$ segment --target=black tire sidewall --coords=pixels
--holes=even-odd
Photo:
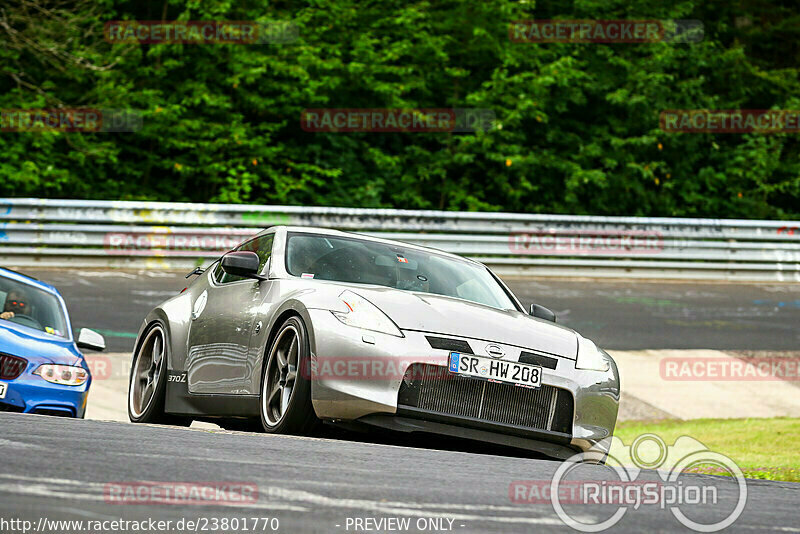
[[[262,367],[259,401],[260,418],[265,432],[276,434],[306,434],[310,426],[309,421],[317,418],[313,414],[313,408],[311,404],[311,381],[305,376],[310,356],[310,345],[306,326],[300,317],[292,316],[283,322],[266,351]],[[274,426],[268,425],[264,412],[264,390],[269,362],[269,357],[275,345],[280,338],[282,333],[290,325],[294,326],[300,338],[299,342],[298,363],[297,375],[287,410],[280,422]]]
[[[157,321],[150,325],[141,337],[142,342],[137,346],[129,377],[129,388],[127,402],[129,419],[135,423],[157,423],[161,422],[165,419],[164,406],[167,379],[166,377],[169,364],[169,358],[170,348],[167,330],[161,322]],[[130,400],[133,375],[138,363],[143,344],[147,337],[155,328],[160,328],[163,335],[164,350],[158,382],[156,385],[154,396],[148,407],[143,411],[139,417],[135,417],[131,411]]]

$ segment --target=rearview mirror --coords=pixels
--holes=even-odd
[[[267,278],[259,274],[260,260],[257,254],[251,251],[237,251],[227,253],[222,257],[221,264],[222,269],[225,273],[240,277],[249,278],[260,280],[264,280]]]
[[[78,347],[91,350],[101,351],[105,350],[106,346],[104,338],[102,335],[88,328],[81,328],[79,332],[78,339],[76,343]]]
[[[539,318],[553,322],[556,322],[556,316],[554,312],[547,308],[543,306],[536,304],[531,304],[530,315]]]

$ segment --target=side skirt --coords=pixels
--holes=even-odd
[[[186,372],[169,370],[168,375],[168,380],[166,388],[165,413],[180,415],[222,416],[245,417],[260,417],[259,395],[209,394],[192,394],[188,392],[188,385],[185,380]]]

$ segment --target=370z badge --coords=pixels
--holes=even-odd
[[[168,382],[179,383],[186,383],[187,379],[187,374],[184,370],[184,372],[178,372],[180,373],[173,372],[169,372],[168,377]]]

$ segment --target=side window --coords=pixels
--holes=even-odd
[[[251,240],[244,243],[235,249],[235,251],[250,251],[254,252],[258,255],[260,260],[259,265],[259,272],[262,272],[271,255],[274,234],[269,234]],[[220,261],[215,269],[214,274],[214,278],[217,283],[222,284],[243,280],[244,278],[228,274],[222,270]]]
[[[221,266],[221,261],[217,261],[216,265],[215,266],[213,274],[213,278],[216,283],[222,283],[222,278],[225,274],[222,269]]]

